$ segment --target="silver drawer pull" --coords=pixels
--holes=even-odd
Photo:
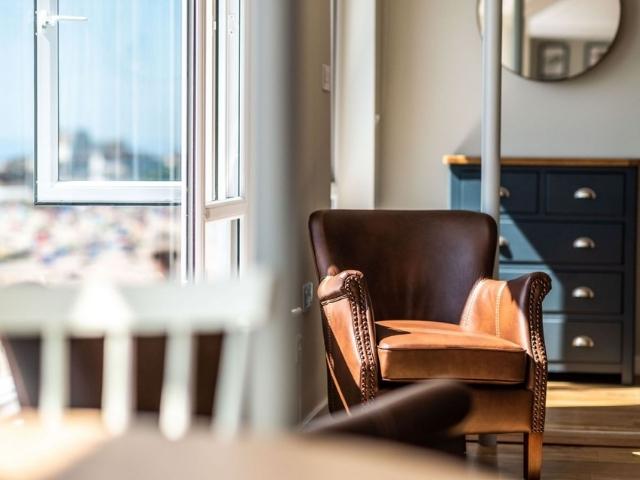
[[[510,198],[511,194],[509,189],[505,187],[501,186],[500,185],[499,192],[499,197],[502,198]]]
[[[595,200],[597,197],[596,192],[592,189],[588,187],[584,187],[580,188],[574,192],[574,199],[578,199]]]
[[[585,335],[581,335],[576,337],[572,340],[571,346],[575,348],[594,348],[595,344],[594,340],[590,337]]]
[[[594,292],[591,288],[582,286],[575,288],[572,292],[572,296],[573,298],[582,299],[592,299],[596,296]]]
[[[573,248],[580,249],[594,249],[596,246],[595,241],[588,237],[578,237],[580,238],[575,239],[573,243]]]
[[[509,246],[509,242],[506,237],[502,236],[499,236],[499,238],[498,243],[499,247],[505,247],[505,248]]]

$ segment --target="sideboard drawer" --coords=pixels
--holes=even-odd
[[[528,222],[521,221],[516,223],[502,222],[500,228],[500,261],[505,262],[537,262],[566,264],[570,263],[583,264],[621,264],[623,260],[623,224],[567,223]]]
[[[621,361],[622,334],[621,324],[617,323],[579,322],[564,322],[557,320],[544,320],[544,333],[548,362],[581,363],[617,363]]]
[[[624,212],[624,193],[625,179],[623,173],[592,173],[558,172],[546,174],[546,212],[552,214],[569,214],[603,216],[621,216]]]
[[[527,158],[506,160],[501,167],[503,194],[501,198],[500,239],[500,279],[512,279],[535,270],[550,274],[553,286],[543,303],[546,344],[552,371],[606,373],[620,372],[622,383],[631,384],[634,379],[634,333],[636,296],[637,188],[640,160],[631,162],[628,166],[569,159],[539,160]],[[480,210],[480,166],[452,156],[450,201],[453,209]]]
[[[536,213],[538,209],[538,174],[534,172],[511,172],[507,171],[502,173],[501,178],[501,187],[500,191],[501,199],[501,210],[505,212],[514,213]],[[465,210],[479,211],[481,195],[480,178],[479,171],[462,176],[460,181],[459,202],[459,208]]]
[[[552,281],[552,288],[545,299],[543,305],[544,313],[591,314],[622,314],[623,276],[619,273],[607,273],[595,272],[583,273],[554,271],[544,268],[539,269],[548,274]],[[536,270],[534,267],[528,269],[500,270],[500,279],[510,280]]]

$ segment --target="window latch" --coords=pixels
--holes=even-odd
[[[48,12],[44,10],[40,10],[36,12],[37,27],[37,31],[40,32],[44,31],[49,28],[55,27],[60,22],[83,22],[88,21],[88,17],[83,16],[61,15],[53,15]]]

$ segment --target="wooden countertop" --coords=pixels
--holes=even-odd
[[[565,166],[588,167],[635,167],[640,165],[640,159],[612,158],[586,158],[548,157],[544,158],[528,157],[503,157],[501,161],[501,165],[514,166]],[[454,155],[445,155],[442,160],[444,165],[480,165],[480,156]]]

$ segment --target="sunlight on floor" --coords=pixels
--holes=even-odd
[[[615,385],[605,385],[579,384],[567,382],[549,382],[547,398],[547,408],[595,407],[618,406],[635,406],[640,405],[640,386],[636,387],[631,387]]]

